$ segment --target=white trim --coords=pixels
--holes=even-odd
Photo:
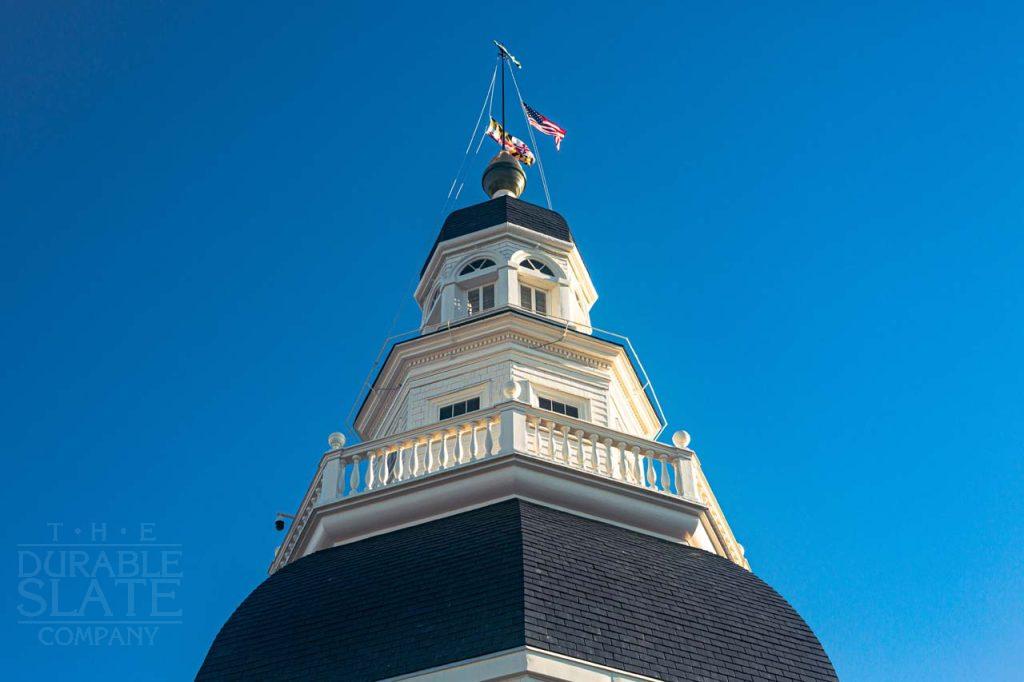
[[[484,682],[494,680],[522,681],[531,680],[578,682],[656,682],[657,678],[641,675],[528,646],[508,650],[387,679],[383,682]]]

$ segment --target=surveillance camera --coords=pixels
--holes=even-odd
[[[285,528],[285,523],[283,519],[279,518],[275,520],[275,527],[277,531],[281,531]]]

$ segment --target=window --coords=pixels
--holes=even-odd
[[[547,314],[547,306],[546,301],[547,295],[545,291],[525,285],[520,285],[520,304],[523,308],[542,314]]]
[[[486,258],[480,258],[482,259],[477,259],[464,266],[459,273],[459,275],[466,275],[477,271],[486,269],[495,266],[495,262],[493,260]]]
[[[539,260],[527,258],[520,262],[520,267],[532,270],[548,276],[554,277],[553,271],[545,264]]]
[[[541,397],[539,399],[539,408],[579,419],[579,409],[575,406]]]
[[[467,315],[473,315],[494,308],[495,302],[494,284],[489,284],[483,286],[474,288],[467,291]]]
[[[439,409],[439,419],[444,420],[463,415],[469,412],[479,411],[480,407],[480,398],[473,398],[441,407]]]

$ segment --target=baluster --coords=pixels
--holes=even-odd
[[[611,474],[614,479],[625,482],[626,480],[626,471],[625,444],[621,442],[617,442],[609,440],[608,454],[609,454]]]
[[[599,473],[611,478],[615,478],[615,474],[612,457],[612,440],[606,437],[599,440],[602,446],[603,455],[599,461],[598,467]],[[597,445],[598,441],[595,436],[595,455],[597,452]]]
[[[569,438],[570,430],[567,426],[560,425],[561,444],[562,454],[567,465],[572,466],[573,462],[570,442]]]
[[[349,494],[352,495],[357,494],[360,484],[360,455],[356,454],[352,459],[352,470],[350,476],[349,483],[350,489]]]
[[[539,436],[539,432],[537,424],[537,418],[533,415],[527,414],[525,418],[526,426],[526,440],[528,450],[535,454],[539,454],[540,447]],[[532,441],[531,438],[531,429],[532,431]]]
[[[494,455],[499,442],[498,438],[494,434],[494,428],[500,428],[500,419],[491,421],[493,420],[488,419],[485,436],[485,448],[486,456]]]
[[[484,457],[483,449],[481,445],[481,440],[484,436],[480,429],[486,429],[487,421],[483,419],[472,423],[471,430],[471,453],[470,458],[473,460],[478,460]]]
[[[411,466],[411,474],[412,478],[417,478],[422,474],[420,450],[421,441],[417,440],[412,443]]]
[[[376,487],[377,480],[376,475],[376,471],[377,465],[372,451],[367,451],[366,456],[366,467],[364,479],[364,490],[368,491]]]
[[[657,490],[657,483],[656,478],[654,453],[650,450],[646,450],[645,453],[644,463],[645,469],[646,486]]]
[[[659,466],[661,478],[661,488],[664,493],[671,494],[670,466],[668,458],[665,454],[659,457]]]
[[[548,459],[555,461],[556,459],[555,442],[554,435],[555,431],[553,422],[549,420],[544,420],[543,424],[547,431],[547,439]]]
[[[393,482],[401,482],[405,477],[406,472],[405,470],[404,445],[399,443],[395,452],[394,463],[394,471]]]
[[[446,431],[441,434],[441,468],[446,469],[451,466],[449,449],[447,444],[450,433]]]
[[[433,438],[434,434],[430,434],[427,438],[426,449],[426,469],[427,473],[432,473],[437,470],[437,466],[438,464],[433,445],[434,445]]]
[[[387,486],[391,479],[391,469],[389,465],[390,453],[385,449],[381,449],[378,453],[378,459],[380,467],[378,473],[378,478],[379,486],[382,487]]]
[[[641,487],[644,485],[642,469],[642,462],[639,447],[634,446],[629,449],[630,454],[629,459],[629,473],[632,483]]]
[[[462,425],[456,427],[455,432],[456,447],[455,460],[456,464],[461,464],[468,461],[464,438],[464,434],[462,430]]]
[[[577,429],[573,432],[577,440],[577,449],[579,460],[579,466],[583,471],[591,470],[588,466],[588,461],[584,439],[584,431],[581,429]]]

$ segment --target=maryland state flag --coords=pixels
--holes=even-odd
[[[534,155],[525,142],[517,138],[506,133],[504,137],[504,147],[506,151],[521,162],[530,167],[535,161]],[[492,117],[486,133],[490,137],[500,145],[502,144],[502,134],[503,130],[501,124]]]

